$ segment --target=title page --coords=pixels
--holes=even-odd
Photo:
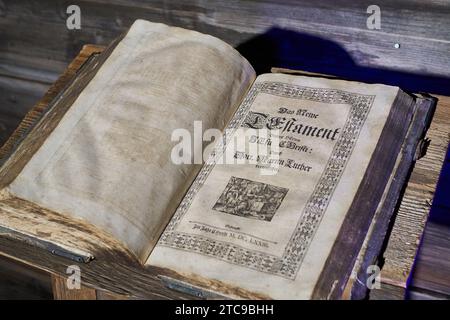
[[[260,76],[228,126],[229,140],[244,132],[259,129],[268,129],[272,134],[268,139],[249,135],[249,143],[272,147],[272,153],[265,155],[238,150],[230,143],[226,144],[225,152],[218,151],[210,157],[194,182],[146,263],[176,271],[185,276],[215,280],[272,298],[309,298],[343,222],[378,140],[398,89],[381,85],[370,85],[341,81],[274,74]],[[231,158],[248,160],[239,164],[223,160]]]

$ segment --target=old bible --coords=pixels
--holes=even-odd
[[[404,184],[433,112],[434,100],[423,95],[413,95],[395,87],[310,76],[277,73],[256,75],[250,63],[230,46],[216,38],[193,31],[137,20],[126,34],[111,45],[106,51],[87,62],[73,81],[3,158],[1,169],[0,228],[45,240],[60,252],[85,262],[95,257],[61,235],[47,235],[44,224],[25,227],[26,223],[10,217],[10,212],[45,209],[68,217],[75,223],[83,221],[109,234],[128,248],[146,268],[154,268],[166,283],[207,292],[219,297],[244,298],[341,298],[347,291],[367,290],[364,281],[368,265],[375,264]],[[201,133],[200,142],[196,138],[199,123],[202,131],[215,130],[224,134],[218,139]],[[182,140],[175,132],[189,132],[193,143]],[[19,199],[31,207],[12,205],[11,199]],[[233,142],[244,138],[244,149]],[[205,157],[198,161],[198,152]]]

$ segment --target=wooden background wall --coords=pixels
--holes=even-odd
[[[235,46],[260,72],[267,71],[270,66],[297,68],[310,71],[321,72],[367,81],[383,82],[402,86],[408,89],[450,95],[450,0],[263,0],[259,1],[229,0],[147,0],[69,0],[0,0],[0,144],[9,136],[29,108],[42,96],[45,91],[86,43],[105,45],[127,29],[135,19],[140,18],[196,30],[216,36]],[[81,30],[67,30],[66,25],[66,9],[71,3],[81,7]],[[368,30],[366,26],[367,6],[375,4],[381,8],[381,30]],[[397,49],[393,47],[396,43],[401,46]]]
[[[269,65],[278,66],[282,65],[339,74],[347,65],[373,68],[368,71],[383,69],[432,76],[428,82],[437,80],[442,88],[442,83],[449,85],[450,57],[450,0],[444,0],[329,0],[270,0],[254,1],[232,0],[148,0],[87,0],[81,1],[35,0],[0,0],[0,139],[8,135],[23,115],[63,70],[85,43],[107,44],[130,26],[135,19],[141,18],[197,30],[217,36],[238,48],[253,63],[262,70]],[[81,7],[81,30],[70,30],[66,28],[67,8],[71,3]],[[375,4],[381,8],[381,30],[368,30],[366,26],[367,6]],[[369,72],[365,69],[360,69],[363,76]],[[394,48],[395,43],[401,44],[399,49]],[[269,37],[257,37],[269,33]],[[412,82],[407,79],[406,85]]]

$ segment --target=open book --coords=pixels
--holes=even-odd
[[[379,251],[372,250],[373,235],[383,235],[388,225],[377,225],[377,217],[391,217],[418,145],[426,129],[433,106],[433,100],[405,93],[399,88],[378,84],[366,84],[341,80],[283,74],[262,74],[257,77],[251,65],[233,48],[216,38],[196,32],[138,20],[125,35],[100,55],[85,65],[78,78],[5,159],[0,170],[1,198],[16,197],[46,209],[77,219],[82,219],[113,236],[127,247],[146,266],[158,269],[162,276],[225,296],[236,298],[333,298],[341,296],[351,277],[368,257],[374,261]],[[0,226],[21,232],[21,224],[2,215]],[[202,133],[210,128],[227,133],[218,140]],[[245,149],[239,149],[231,142],[247,136]],[[186,132],[190,133],[191,141],[181,139]],[[67,248],[77,254],[77,247]]]

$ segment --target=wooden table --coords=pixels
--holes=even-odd
[[[75,262],[53,255],[47,251],[33,246],[8,235],[0,235],[0,281],[5,284],[2,290],[8,291],[12,297],[21,295],[13,288],[21,288],[26,292],[33,289],[39,298],[74,299],[158,298],[196,298],[185,293],[171,290],[165,286],[151,269],[145,269],[122,248],[112,245],[107,251],[103,246],[95,252],[96,260],[81,265],[83,287],[79,290],[68,290],[66,285],[67,267]],[[371,298],[376,299],[390,298],[401,299],[405,294],[406,283],[411,282],[410,276],[417,250],[423,231],[449,140],[450,124],[450,97],[438,96],[439,102],[428,136],[431,141],[426,155],[417,161],[404,194],[392,232],[384,254],[385,262],[382,271],[382,289],[372,291]],[[413,286],[409,298],[437,298],[450,296],[450,238],[450,229],[442,228],[431,223],[427,228],[422,248],[422,255],[417,264],[412,279]],[[103,51],[103,47],[87,45],[48,91],[38,104],[30,111],[3,148],[1,152],[7,152],[15,138],[23,133],[29,123],[39,116],[72,78],[89,55]],[[440,268],[438,273],[434,270],[438,265]]]

